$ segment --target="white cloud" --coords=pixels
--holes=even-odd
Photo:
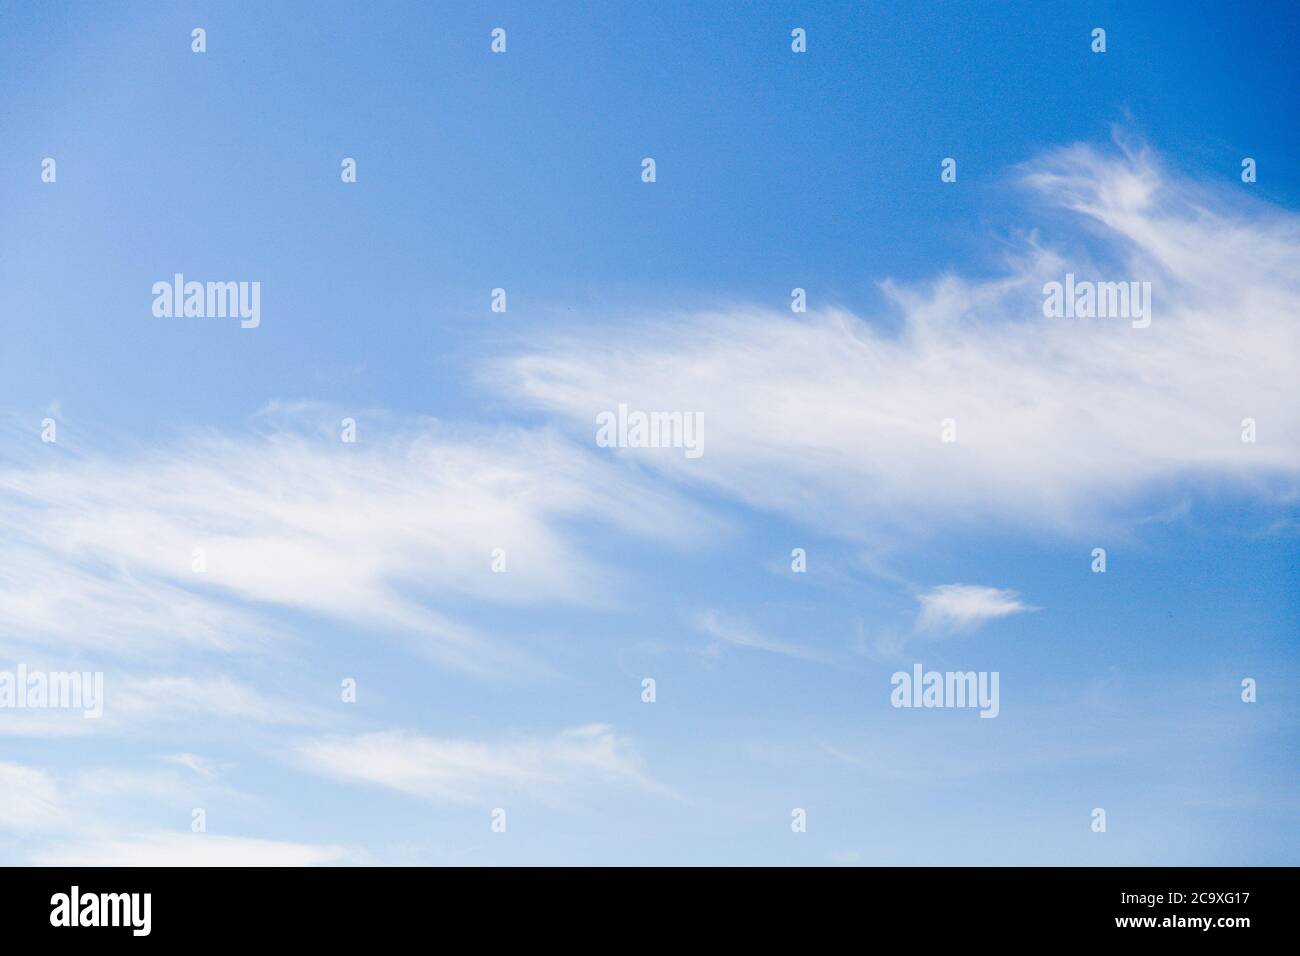
[[[91,809],[108,797],[128,794],[135,803],[144,798],[164,798],[174,801],[189,793],[174,775],[112,767],[93,768],[79,780],[58,781],[44,770],[21,764],[0,761],[0,833],[14,834],[22,841],[16,845],[26,863],[39,866],[301,866],[343,862],[347,852],[340,847],[268,840],[239,836],[140,829],[98,817]]]
[[[0,709],[0,736],[31,737],[162,735],[175,732],[200,733],[212,726],[227,726],[233,722],[269,725],[326,725],[335,715],[326,709],[273,697],[227,675],[204,676],[172,675],[135,676],[112,671],[104,676],[104,714],[96,719],[84,719],[81,710]]]
[[[572,797],[580,787],[604,784],[630,785],[663,794],[669,792],[644,775],[639,757],[626,739],[618,737],[608,725],[594,724],[566,730],[552,737],[492,743],[458,739],[434,738],[396,730],[310,740],[297,749],[305,768],[336,779],[373,784],[432,801],[467,803],[490,801],[521,792],[546,802]]]
[[[0,712],[0,737],[46,737],[50,738],[92,735],[105,732],[105,721],[83,719],[80,711],[23,709],[19,710],[6,709]]]
[[[319,719],[319,712],[273,698],[253,688],[223,675],[206,678],[183,676],[159,676],[135,679],[127,677],[114,687],[110,700],[113,713],[128,718],[162,721],[196,718],[213,718],[223,721],[247,721],[256,723],[303,724]]]
[[[72,799],[78,802],[93,800],[98,801],[120,797],[129,798],[137,807],[147,801],[167,801],[177,805],[200,793],[193,778],[170,769],[130,768],[115,766],[89,766],[79,770],[70,782]]]
[[[916,626],[919,632],[937,634],[968,632],[989,621],[1009,616],[1033,609],[1022,603],[1015,591],[967,584],[950,584],[936,587],[918,596],[921,607]]]
[[[237,866],[302,867],[346,862],[347,850],[338,847],[202,833],[147,831],[120,838],[92,837],[82,840],[55,843],[32,850],[31,861],[36,866],[96,867],[111,866],[195,866],[214,867]]]
[[[800,645],[770,638],[757,633],[747,625],[725,618],[712,608],[695,615],[694,622],[696,628],[723,643],[732,646],[763,651],[808,660],[823,660],[822,656],[813,650]],[[716,654],[721,648],[715,644],[711,649]]]
[[[219,769],[212,761],[197,755],[185,752],[176,754],[168,755],[162,759],[186,768],[204,778],[210,779],[216,777]]]
[[[602,523],[638,535],[669,541],[687,537],[703,520],[698,512],[631,473],[544,431],[505,430],[465,435],[427,424],[388,438],[372,427],[356,445],[284,431],[236,439],[207,437],[148,454],[41,457],[0,470],[0,519],[6,524],[6,548],[0,558],[0,645],[139,657],[198,650],[256,653],[286,625],[266,612],[276,606],[363,625],[368,629],[401,636],[420,652],[471,670],[511,669],[528,657],[450,618],[438,605],[463,598],[511,602],[602,603],[618,588],[612,572],[578,543],[575,519]],[[491,573],[494,548],[505,549],[507,574]],[[207,570],[193,570],[195,548],[203,549]]]
[[[1100,519],[1118,519],[1179,479],[1261,495],[1296,490],[1300,465],[1300,267],[1300,217],[1245,200],[1240,190],[1210,194],[1163,171],[1148,152],[1106,155],[1076,146],[1027,167],[1024,180],[1036,198],[1066,209],[1063,239],[1089,238],[1081,248],[1047,252],[1033,233],[1002,277],[984,281],[945,276],[923,291],[884,284],[902,321],[871,321],[831,308],[801,316],[778,310],[744,309],[638,320],[616,336],[590,334],[540,340],[528,353],[497,365],[492,378],[529,402],[567,418],[584,438],[594,433],[594,415],[623,401],[638,408],[703,412],[708,450],[698,461],[628,450],[615,453],[759,506],[786,511],[833,533],[867,539],[891,530],[909,534],[973,523],[1095,530]],[[1042,286],[1069,271],[1096,280],[1152,282],[1153,318],[1150,328],[1131,328],[1129,321],[1045,319]],[[1258,443],[1241,442],[1242,419],[1258,421]],[[940,422],[956,419],[957,442],[940,442]]]

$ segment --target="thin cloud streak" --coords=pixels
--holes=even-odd
[[[338,780],[375,785],[437,803],[471,803],[495,800],[514,794],[524,794],[545,803],[568,802],[578,791],[591,786],[626,785],[662,796],[673,793],[648,777],[632,744],[603,723],[571,728],[551,737],[489,743],[474,740],[437,738],[396,730],[306,740],[296,748],[296,755],[303,768]]]
[[[696,615],[693,622],[698,630],[714,638],[723,645],[767,652],[810,661],[825,661],[824,657],[815,651],[800,645],[773,639],[759,634],[746,625],[723,617],[716,610],[708,609]],[[712,645],[711,652],[715,654],[721,651],[720,645]]]

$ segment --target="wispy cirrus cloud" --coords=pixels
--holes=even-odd
[[[112,713],[128,723],[197,720],[216,720],[226,724],[250,723],[282,725],[318,724],[328,717],[320,708],[308,707],[299,702],[289,702],[225,675],[198,677],[186,675],[164,675],[137,678],[125,677],[109,699]]]
[[[1023,168],[1022,180],[1039,207],[1068,210],[1044,217],[1060,237],[1059,251],[1042,244],[1049,228],[1029,232],[1002,277],[984,281],[946,275],[924,289],[885,284],[900,321],[872,322],[831,307],[800,315],[750,308],[644,320],[616,339],[599,336],[539,336],[534,347],[495,366],[491,377],[522,400],[568,419],[576,431],[588,431],[597,412],[621,400],[638,407],[701,411],[708,436],[708,452],[698,460],[645,455],[645,464],[687,484],[703,485],[759,507],[785,511],[834,534],[863,538],[893,529],[916,533],[994,522],[1041,529],[1077,529],[1120,517],[1144,495],[1176,481],[1219,482],[1249,494],[1294,493],[1300,474],[1300,338],[1300,217],[1223,189],[1208,191],[1169,172],[1150,151],[1129,148],[1113,154],[1078,145],[1047,155]],[[1152,282],[1152,323],[1136,329],[1127,320],[1045,318],[1043,286],[1070,271],[1088,279]],[[1257,422],[1257,442],[1242,442],[1243,419]],[[941,442],[941,422],[954,419],[956,442]]]
[[[672,793],[646,775],[640,758],[630,742],[602,723],[568,729],[552,736],[492,742],[434,737],[394,730],[347,736],[333,736],[304,741],[295,751],[303,768],[339,780],[375,785],[435,802],[470,803],[497,799],[521,793],[544,802],[567,800],[590,786],[626,785],[663,795]]]
[[[164,759],[169,762],[188,769],[202,777],[210,779],[216,777],[220,769],[205,757],[183,751],[182,753],[167,755]]]
[[[516,668],[528,655],[461,622],[442,608],[452,602],[595,604],[618,590],[617,575],[584,548],[581,526],[601,523],[637,537],[666,541],[683,540],[709,519],[677,496],[546,431],[502,430],[461,433],[430,424],[349,444],[288,429],[238,437],[201,437],[143,454],[101,453],[40,458],[0,468],[0,516],[7,526],[7,545],[0,559],[0,647],[62,649],[72,654],[135,658],[196,653],[256,653],[285,634],[281,609],[346,622],[405,639],[409,646],[446,664],[483,672]],[[506,573],[493,573],[494,549],[500,549]]]
[[[984,586],[963,584],[950,584],[936,587],[918,596],[921,607],[916,624],[917,631],[923,634],[940,635],[971,632],[987,622],[1036,609],[1023,603],[1015,591]]]
[[[766,652],[807,660],[821,661],[825,658],[815,650],[798,644],[777,639],[761,634],[745,623],[729,618],[711,608],[696,614],[692,622],[699,631],[714,638],[717,643],[709,646],[713,654],[719,653],[723,645]]]
[[[137,826],[97,815],[95,805],[116,794],[144,797],[173,797],[186,792],[182,782],[167,774],[111,767],[99,769],[82,782],[61,780],[43,769],[10,762],[0,762],[0,838],[6,834],[17,838],[17,851],[27,864],[39,866],[304,866],[346,862],[351,855],[341,847],[210,833],[195,833]]]
[[[124,671],[113,671],[104,676],[103,714],[94,719],[86,719],[81,708],[21,708],[0,710],[0,737],[48,737],[111,736],[164,737],[179,734],[205,734],[215,727],[263,725],[268,726],[323,726],[337,717],[322,707],[290,701],[225,674],[201,676],[182,674],[159,674],[140,676]]]
[[[17,832],[39,831],[58,824],[66,815],[63,797],[54,780],[44,770],[12,762],[0,762],[0,827]]]
[[[352,855],[344,847],[204,833],[200,834],[157,830],[140,832],[118,837],[99,836],[76,842],[54,842],[34,849],[29,856],[33,865],[51,867],[159,866],[210,867],[262,866],[269,867],[302,867],[347,863]]]
[[[915,641],[930,640],[973,633],[990,622],[1041,609],[1024,602],[1015,590],[979,585],[954,583],[936,586],[914,594],[919,608],[909,623],[892,626],[876,626],[870,634],[859,620],[855,650],[862,656],[898,662],[907,658],[909,648]]]

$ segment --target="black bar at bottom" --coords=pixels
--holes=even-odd
[[[1064,939],[1200,942],[1216,945],[1288,937],[1295,924],[1293,868],[1211,868],[499,869],[355,868],[318,869],[0,868],[0,916],[7,941],[160,943],[213,945],[260,940],[329,945],[401,941],[422,930],[440,933],[442,947],[517,939],[533,943],[593,941],[603,945],[672,944],[711,937],[760,942],[829,940],[847,933],[847,942],[884,941],[901,932],[923,949],[936,942]]]

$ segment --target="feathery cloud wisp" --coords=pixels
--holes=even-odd
[[[885,285],[903,319],[896,332],[834,308],[804,315],[744,309],[638,323],[626,335],[539,339],[533,349],[497,365],[492,376],[521,398],[589,430],[596,412],[616,404],[701,412],[710,438],[704,457],[641,456],[647,466],[850,537],[983,522],[1056,529],[1091,527],[1170,480],[1222,478],[1241,489],[1293,491],[1300,476],[1300,322],[1300,217],[1231,194],[1207,192],[1171,176],[1148,151],[1108,155],[1074,146],[1026,166],[1023,179],[1035,198],[1068,210],[1061,231],[1071,242],[1087,235],[1086,252],[1055,253],[1040,246],[1035,233],[1004,276],[984,282],[946,276],[924,290]],[[1068,272],[1083,279],[1152,282],[1152,324],[1135,329],[1128,320],[1045,318],[1043,287]],[[1242,442],[1243,419],[1257,422],[1258,442]],[[954,419],[956,442],[940,441],[943,420]]]
[[[617,576],[579,544],[574,522],[602,523],[636,536],[669,540],[686,537],[703,518],[693,505],[551,433],[508,430],[459,435],[428,427],[409,434],[352,445],[295,434],[197,440],[136,457],[104,454],[0,468],[0,516],[7,528],[7,545],[0,559],[0,645],[133,658],[199,652],[256,652],[279,635],[285,623],[269,609],[289,609],[400,636],[421,652],[468,670],[510,670],[527,656],[453,619],[441,606],[456,600],[595,604],[617,589]],[[492,574],[493,550],[501,549],[508,574]]]
[[[800,645],[767,637],[756,632],[746,625],[723,617],[716,610],[708,609],[694,616],[694,624],[697,629],[714,638],[722,644],[772,653],[808,660],[822,660],[821,656],[813,650]]]
[[[936,587],[918,596],[921,607],[916,626],[918,631],[929,634],[946,634],[968,632],[991,620],[998,619],[1033,609],[1021,602],[1014,591],[976,585],[950,584]]]
[[[348,851],[340,847],[215,834],[162,831],[145,831],[121,837],[96,837],[81,841],[65,843],[57,842],[35,849],[31,855],[34,865],[50,867],[164,866],[211,867],[241,866],[300,867],[345,863]]]
[[[625,784],[660,793],[668,792],[645,775],[639,757],[628,741],[616,735],[608,725],[595,724],[566,730],[554,736],[494,744],[468,740],[435,738],[399,731],[384,731],[345,737],[337,736],[306,741],[296,751],[306,769],[337,779],[368,783],[436,802],[470,803],[522,792],[546,803],[592,784]]]

